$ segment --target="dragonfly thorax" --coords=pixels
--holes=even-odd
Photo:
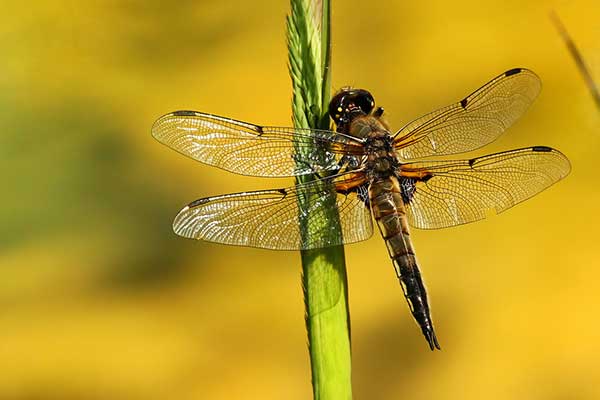
[[[396,170],[400,165],[396,154],[392,147],[390,136],[386,135],[381,137],[375,136],[367,138],[366,148],[367,150],[366,165],[366,170],[371,174],[373,178],[390,176],[394,174]]]
[[[380,120],[375,117],[366,115],[355,118],[352,120],[348,130],[348,134],[358,138],[365,139],[369,142],[381,141],[383,147],[386,136],[389,137],[389,132],[380,121]],[[388,141],[390,146],[392,141]]]

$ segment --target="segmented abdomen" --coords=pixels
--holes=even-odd
[[[432,324],[426,290],[423,283],[411,241],[406,212],[399,183],[396,177],[393,176],[377,180],[372,183],[369,189],[369,196],[372,209],[381,233],[385,241],[390,256],[392,260],[399,280],[413,316],[421,328],[432,350],[439,347]]]

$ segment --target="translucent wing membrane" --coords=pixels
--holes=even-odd
[[[537,96],[541,89],[541,81],[533,72],[526,69],[518,68],[505,72],[459,102],[428,114],[409,123],[395,135],[394,144],[399,155],[405,159],[417,159],[431,156],[461,153],[477,149],[493,141],[522,115]]]
[[[185,155],[207,164],[219,167],[232,172],[244,175],[275,177],[295,176],[321,172],[336,171],[338,167],[338,161],[342,154],[363,154],[363,147],[361,142],[349,136],[329,131],[279,127],[264,127],[217,116],[191,111],[178,111],[166,115],[158,119],[153,126],[152,133],[157,140]]]
[[[225,244],[247,246],[270,249],[285,250],[311,249],[356,242],[368,239],[373,233],[370,211],[364,203],[359,185],[365,182],[363,174],[351,172],[342,175],[334,176],[284,189],[238,193],[200,199],[183,208],[176,217],[173,224],[174,231],[180,236]],[[329,215],[337,209],[340,219],[340,228],[326,222]],[[308,225],[308,235],[301,235],[300,225]],[[299,201],[307,206],[301,210],[298,205]],[[302,219],[309,223],[300,224]],[[337,192],[341,189],[345,194]]]
[[[472,222],[485,218],[487,211],[492,209],[499,213],[536,194],[568,175],[570,168],[569,162],[563,154],[548,147],[538,146],[493,154],[469,160],[446,162],[423,162],[403,164],[401,174],[405,186],[414,184],[412,190],[407,190],[407,214],[410,224],[420,229],[437,229]]]

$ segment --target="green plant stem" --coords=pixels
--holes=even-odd
[[[303,285],[306,310],[306,318],[314,399],[351,399],[351,358],[347,279],[343,245],[327,248],[302,251]],[[296,127],[308,128],[329,129],[328,104],[330,96],[330,61],[331,57],[330,34],[330,0],[291,0],[291,13],[288,19],[289,66],[293,89],[293,120]],[[300,220],[302,236],[321,231],[318,226],[325,224],[339,234],[339,217],[335,207],[331,207],[332,211],[325,221],[312,219],[310,214]],[[321,199],[306,199],[299,204],[300,210],[306,210],[311,201],[328,201]],[[298,183],[306,182],[314,177],[299,177]],[[320,149],[310,149],[316,152]]]

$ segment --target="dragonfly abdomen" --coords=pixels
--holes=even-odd
[[[369,196],[373,213],[386,244],[388,251],[412,314],[419,325],[432,350],[440,347],[437,341],[430,315],[427,294],[422,279],[412,244],[401,191],[398,179],[392,176],[374,181],[369,188]]]

